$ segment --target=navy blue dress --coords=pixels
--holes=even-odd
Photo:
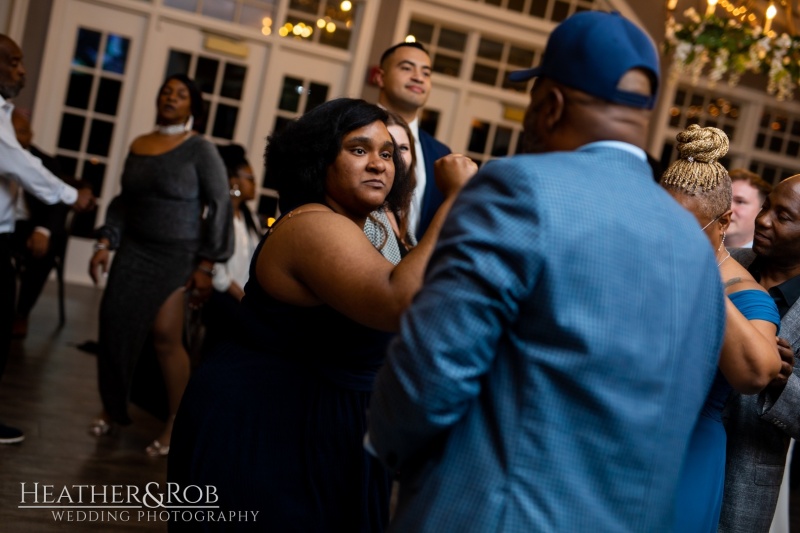
[[[722,421],[722,411],[729,396],[733,389],[718,369],[712,386],[694,429],[684,463],[678,489],[676,505],[676,518],[673,530],[677,533],[716,533],[719,520],[723,497],[726,453],[726,434]],[[776,306],[769,294],[759,290],[743,290],[729,295],[730,300],[748,320],[758,319],[768,321],[780,326],[780,317]]]
[[[381,365],[390,335],[358,324],[328,306],[300,307],[283,303],[267,295],[257,282],[252,272],[239,310],[241,329],[238,342],[222,344],[192,376],[175,421],[169,457],[168,480],[183,485],[214,485],[222,511],[259,511],[256,523],[171,522],[170,531],[222,530],[249,527],[256,531],[295,532],[383,532],[387,526],[391,479],[378,461],[364,451],[362,442],[366,431],[366,412],[375,375]],[[253,255],[258,258],[264,239]]]

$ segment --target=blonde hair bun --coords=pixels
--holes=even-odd
[[[677,135],[679,158],[668,167],[661,179],[662,184],[681,190],[686,193],[692,195],[698,192],[705,192],[715,189],[727,174],[727,170],[717,161],[728,153],[729,145],[729,140],[725,132],[717,128],[711,127],[701,127],[697,124],[693,124]]]

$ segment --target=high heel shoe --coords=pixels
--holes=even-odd
[[[168,455],[170,447],[169,445],[165,446],[161,444],[158,440],[154,440],[145,450],[146,454],[151,457],[164,457]]]
[[[91,422],[88,428],[89,434],[98,437],[110,434],[113,429],[113,424],[107,421],[102,418],[94,418]]]

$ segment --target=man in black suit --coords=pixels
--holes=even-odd
[[[70,207],[64,204],[47,205],[28,192],[18,196],[17,217],[13,240],[15,252],[15,261],[20,285],[15,310],[15,315],[12,331],[13,338],[24,338],[27,334],[29,314],[38,299],[50,273],[59,257],[63,258],[67,241],[66,220]],[[44,153],[32,144],[33,135],[28,118],[16,109],[12,113],[12,122],[18,141],[22,147],[41,160],[45,167],[56,176],[61,177],[60,170],[56,159]]]

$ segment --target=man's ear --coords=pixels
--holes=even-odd
[[[542,104],[539,118],[543,123],[545,130],[549,132],[554,130],[563,117],[565,106],[565,100],[563,91],[556,85],[550,85],[547,89],[543,104]]]
[[[380,68],[377,68],[374,73],[373,76],[373,80],[376,85],[380,88],[384,88],[384,80],[383,78],[385,73],[384,69]]]

